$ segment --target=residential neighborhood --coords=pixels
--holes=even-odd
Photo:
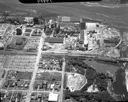
[[[60,15],[55,17],[43,17],[43,18],[36,16],[37,17],[29,16],[21,17],[20,21],[11,22],[7,17],[6,20],[1,20],[0,25],[0,97],[0,102],[107,102],[124,101],[128,101],[128,32],[120,32],[120,30],[115,27],[100,21],[87,19],[86,17],[79,17],[63,15]]]

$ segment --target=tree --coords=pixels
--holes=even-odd
[[[121,0],[120,3],[123,4],[128,3],[128,0]]]
[[[16,31],[16,35],[22,35],[22,30],[19,28],[17,28]]]
[[[7,20],[8,15],[9,17],[9,12],[8,11],[4,11],[2,14],[3,21],[6,22]]]
[[[33,19],[34,25],[37,24],[39,24],[39,18],[38,17],[34,17]]]
[[[103,3],[116,4],[120,4],[122,0],[102,0]]]
[[[107,78],[106,74],[102,73],[97,73],[96,79],[95,83],[100,91],[107,91],[107,84],[108,86],[107,81],[108,76]]]
[[[86,78],[89,79],[90,79],[94,80],[96,76],[96,72],[95,69],[91,68],[88,68],[86,71]]]
[[[38,19],[39,17],[39,23],[44,24],[45,22],[45,20],[43,16],[39,16]]]

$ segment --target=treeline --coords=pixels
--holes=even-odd
[[[69,65],[73,65],[78,70],[77,72],[81,74],[83,71],[83,74],[85,74],[87,79],[87,83],[80,91],[70,92],[70,90],[66,89],[65,94],[65,99],[72,99],[76,101],[77,102],[112,102],[112,101],[114,102],[115,101],[111,95],[109,94],[107,89],[108,85],[108,81],[109,81],[113,82],[113,78],[106,73],[100,73],[96,72],[96,70],[90,66],[85,63],[87,62],[84,62],[84,60],[80,58],[70,57],[69,57],[67,62]],[[87,90],[89,86],[91,86],[92,85],[97,85],[97,87],[99,91],[100,92],[94,93],[88,93]],[[84,71],[85,70],[87,71]]]
[[[102,0],[103,3],[116,4],[123,4],[128,3],[128,0]]]

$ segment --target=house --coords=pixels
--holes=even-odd
[[[32,22],[33,21],[33,17],[25,17],[25,20],[24,21],[28,22]]]
[[[58,20],[62,22],[70,22],[70,20],[71,22],[70,17],[66,16],[58,16]]]

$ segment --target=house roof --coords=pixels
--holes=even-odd
[[[86,22],[90,22],[97,23],[101,23],[101,21],[97,20],[90,19],[86,18],[83,18],[83,21]]]
[[[49,96],[48,101],[55,102],[57,102],[58,98],[58,94],[50,93]]]
[[[79,22],[80,20],[80,18],[79,17],[75,17],[63,16],[59,16],[58,20],[60,21],[69,22]]]
[[[46,37],[48,38],[45,38],[45,42],[52,43],[63,43],[63,38],[50,37]]]
[[[80,41],[84,41],[84,32],[83,30],[80,34]]]

